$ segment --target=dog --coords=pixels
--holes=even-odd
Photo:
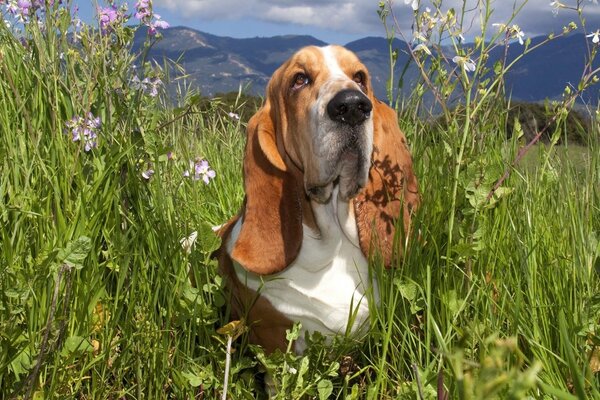
[[[310,47],[301,49],[274,72],[268,84],[264,104],[248,122],[243,167],[245,198],[240,212],[220,229],[222,244],[217,253],[219,268],[232,292],[232,313],[234,318],[244,318],[249,328],[249,342],[262,346],[267,354],[287,347],[286,332],[296,321],[302,325],[300,338],[293,345],[297,354],[305,351],[304,333],[318,331],[327,336],[358,332],[368,319],[369,305],[366,297],[370,289],[377,298],[377,283],[369,279],[369,257],[379,257],[388,268],[403,251],[402,244],[395,240],[397,221],[402,217],[404,233],[409,233],[411,216],[420,204],[418,185],[405,137],[399,128],[396,111],[375,98],[368,70],[355,54],[340,46]]]

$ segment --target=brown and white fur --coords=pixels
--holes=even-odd
[[[356,332],[368,318],[369,308],[366,296],[369,289],[377,298],[377,284],[369,282],[368,257],[378,255],[388,267],[402,251],[402,244],[395,240],[396,222],[402,215],[405,233],[409,231],[411,215],[419,203],[418,188],[405,138],[398,126],[396,112],[374,97],[368,71],[355,54],[339,46],[305,47],[297,52],[274,73],[268,85],[265,105],[249,120],[244,160],[244,187],[246,196],[241,211],[220,230],[222,245],[218,253],[220,267],[233,293],[233,312],[236,318],[245,318],[250,328],[249,341],[263,346],[267,352],[286,348],[285,332],[295,322],[301,322],[303,331],[319,331],[326,335]],[[303,340],[297,340],[295,350],[302,353],[305,346]],[[350,313],[355,313],[354,326],[347,326]]]

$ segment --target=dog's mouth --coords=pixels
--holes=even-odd
[[[305,186],[307,195],[313,200],[319,203],[327,203],[330,199],[335,186],[339,186],[339,196],[341,200],[348,201],[353,198],[365,187],[368,173],[368,167],[370,160],[359,148],[355,143],[344,147],[337,156],[337,160],[332,163],[331,172],[324,181],[311,183],[307,182]]]

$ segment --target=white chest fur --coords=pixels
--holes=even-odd
[[[326,204],[312,203],[314,214],[321,232],[317,234],[305,225],[303,231],[303,241],[298,258],[280,273],[265,277],[248,272],[238,264],[234,263],[236,275],[240,281],[269,300],[273,306],[291,320],[302,324],[301,339],[296,342],[296,351],[303,352],[305,347],[304,340],[304,332],[319,331],[325,335],[353,333],[360,329],[368,318],[369,310],[367,291],[372,288],[375,300],[377,296],[376,281],[369,282],[368,263],[359,247],[358,236],[353,209],[349,204],[338,199],[337,186],[332,193],[332,200]],[[230,253],[242,227],[239,219],[232,232],[227,248]],[[352,326],[348,326],[351,314],[354,322]]]

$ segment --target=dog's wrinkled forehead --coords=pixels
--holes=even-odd
[[[327,83],[332,81],[345,82],[349,85],[366,92],[368,75],[366,68],[354,53],[340,46],[331,45],[323,47],[308,46],[295,53],[278,72],[276,80],[279,85],[284,85],[284,89],[291,88],[293,92],[305,86],[317,90]]]

